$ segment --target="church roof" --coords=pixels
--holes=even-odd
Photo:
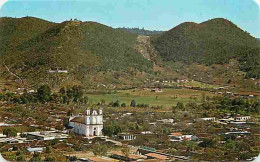
[[[81,117],[76,117],[70,121],[73,122],[85,124],[85,120],[84,116],[79,116]]]
[[[84,116],[78,116],[80,117],[76,117],[69,121],[71,122],[84,124],[87,125],[101,125],[99,124],[86,124],[85,121],[85,120]]]

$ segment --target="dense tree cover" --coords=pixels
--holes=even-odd
[[[239,58],[240,65],[240,69],[247,72],[246,77],[247,78],[260,78],[260,48],[250,48],[252,49],[248,49],[242,52]]]
[[[47,85],[43,85],[39,87],[37,91],[36,95],[39,101],[40,100],[42,102],[46,102],[50,101],[51,97],[51,88]]]
[[[107,154],[108,148],[106,145],[94,145],[93,147],[93,151],[94,155],[99,156],[103,156]]]
[[[34,37],[43,32],[54,25],[56,23],[49,22],[41,19],[30,17],[24,17],[19,19],[6,17],[2,17],[1,19],[0,17],[0,36],[1,34],[0,41],[0,55],[4,54],[6,51],[15,47],[23,42],[28,40]]]
[[[213,102],[206,102],[201,104],[201,107],[207,110],[212,109],[218,109],[223,111],[226,110],[230,111],[230,112],[242,114],[259,113],[260,111],[260,104],[258,100],[252,100],[240,98],[234,98],[234,99],[226,97],[215,97],[214,99],[213,97]]]
[[[130,104],[130,107],[135,107],[136,105],[136,104],[135,100],[132,100]]]
[[[176,112],[176,110],[183,110],[181,111],[190,110],[199,110],[197,109],[203,110],[207,110],[205,111],[212,110],[217,110],[225,112],[230,112],[239,114],[248,115],[252,113],[259,113],[260,111],[260,104],[259,100],[255,99],[239,98],[232,98],[225,96],[221,96],[209,98],[210,97],[205,96],[205,98],[204,102],[198,105],[195,102],[189,103],[185,105],[181,102],[178,102],[177,105],[172,107],[173,112]],[[202,115],[204,116],[202,117],[207,117],[207,113],[204,112]]]
[[[32,155],[34,156],[28,161],[31,162],[42,162],[41,155],[40,153],[36,152]]]
[[[166,32],[159,36],[155,37],[152,42],[158,52],[164,61],[180,61],[186,63],[195,62],[202,63],[206,65],[219,64],[228,63],[230,58],[237,58],[240,60],[240,64],[242,64],[241,70],[248,72],[248,77],[258,77],[259,73],[259,64],[260,60],[259,51],[260,45],[258,41],[247,33],[238,28],[236,25],[229,21],[224,19],[213,19],[200,24],[192,23],[184,23]],[[248,52],[251,48],[255,48],[252,52],[252,50]]]
[[[24,104],[41,102],[42,103],[49,102],[62,103],[64,104],[77,103],[87,104],[88,100],[87,96],[83,96],[84,90],[84,88],[80,86],[76,86],[64,88],[65,87],[61,88],[59,93],[53,93],[51,92],[51,88],[47,85],[41,85],[37,90],[37,92],[31,93],[27,93],[26,90],[23,94],[19,95],[16,95],[12,93],[0,94],[0,100],[5,101],[10,101],[14,103]]]
[[[122,129],[119,123],[115,122],[110,122],[108,123],[109,122],[105,123],[104,127],[102,131],[104,134],[104,135],[112,137],[110,136],[114,135],[118,135],[117,134],[122,132]]]
[[[3,130],[3,134],[7,136],[8,137],[16,137],[18,132],[15,128],[9,127],[5,127]]]
[[[80,80],[88,79],[86,75],[92,75],[102,71],[114,71],[127,72],[131,69],[149,72],[152,68],[152,63],[144,58],[134,49],[137,35],[120,30],[115,29],[95,22],[84,22],[80,23],[71,21],[67,21],[59,24],[53,24],[45,28],[36,35],[32,35],[28,40],[22,40],[16,47],[8,48],[9,44],[5,48],[4,56],[0,56],[2,60],[4,60],[7,66],[12,66],[12,71],[21,70],[19,75],[25,77],[29,80],[34,80],[45,79],[46,77],[50,78],[54,75],[48,75],[48,71],[51,69],[64,69],[70,71],[66,75],[72,76]],[[31,31],[24,31],[30,25],[22,23],[21,25],[24,30],[17,29],[19,30],[13,34],[13,37],[19,37],[23,33]],[[1,29],[6,29],[1,32],[1,37],[12,37],[7,34],[7,28],[2,28],[1,23],[0,25]],[[16,26],[17,19],[6,19],[7,23]],[[42,21],[32,21],[31,24],[33,26],[41,25]],[[28,19],[19,19],[19,21],[24,21]]]
[[[120,28],[116,28],[118,29],[129,32],[134,34],[148,36],[152,35],[161,34],[163,33],[163,31],[153,30],[146,30],[143,28],[139,29],[141,28],[127,28],[124,27]]]

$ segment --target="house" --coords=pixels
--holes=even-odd
[[[170,124],[174,123],[174,119],[160,119],[162,120],[157,120],[157,122],[161,122],[165,124]]]
[[[170,139],[170,141],[174,142],[178,142],[183,140],[182,137],[182,133],[178,132],[174,133],[171,133],[171,135],[169,135]]]
[[[210,121],[215,122],[216,120],[216,118],[214,117],[208,117],[204,118],[199,118],[198,121]]]
[[[27,147],[27,151],[31,152],[29,153],[38,152],[43,152],[44,150],[44,148],[43,147],[39,147],[33,148],[29,147],[28,149]]]
[[[141,134],[154,134],[150,131],[143,131],[141,132],[139,133]]]
[[[116,160],[106,157],[96,157],[92,156],[94,157],[90,157],[87,159],[86,160],[90,162],[107,162],[116,161]],[[82,161],[83,161],[82,157],[81,159],[78,159]]]
[[[98,112],[95,110],[91,111],[90,109],[87,109],[83,115],[78,116],[70,117],[69,122],[69,127],[72,127],[71,132],[73,132],[80,135],[89,136],[102,136],[103,122],[103,115],[102,108],[99,108]]]
[[[68,135],[63,133],[61,133],[54,131],[46,131],[42,132],[29,132],[23,133],[27,135],[27,138],[31,138],[41,140],[47,141],[46,140],[60,139],[64,139],[68,138]]]
[[[241,122],[250,120],[252,118],[249,116],[236,115],[235,117],[234,115],[234,121],[237,122]]]
[[[68,71],[66,70],[49,70],[48,73],[68,73]]]
[[[171,133],[171,135],[169,135],[170,139],[171,142],[175,142],[186,141],[197,141],[200,139],[196,136],[192,135],[182,135],[182,133],[178,132],[174,133]]]
[[[154,153],[149,153],[144,155],[147,156],[147,159],[153,159],[162,160],[163,161],[168,159],[168,157],[167,156]]]
[[[132,135],[134,134],[125,133],[121,133],[120,135],[119,133],[119,138],[125,140],[132,140],[136,139],[136,136]]]
[[[129,154],[127,158],[125,155],[121,152],[123,151],[112,151],[111,154],[110,158],[117,159],[123,161],[138,161],[142,160],[146,158],[146,156],[141,155]]]
[[[154,88],[150,91],[153,92],[162,92],[164,91],[160,88]]]

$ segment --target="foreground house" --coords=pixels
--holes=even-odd
[[[103,115],[101,107],[98,111],[94,110],[91,112],[90,108],[86,110],[83,116],[75,116],[70,118],[69,121],[69,126],[72,127],[71,132],[73,132],[80,135],[89,136],[102,136],[103,122]]]

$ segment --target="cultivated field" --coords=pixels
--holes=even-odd
[[[178,102],[182,102],[185,104],[187,103],[196,101],[196,103],[200,103],[202,99],[202,96],[207,96],[211,97],[215,94],[213,94],[207,91],[203,91],[187,89],[163,89],[163,92],[152,92],[148,89],[136,89],[132,90],[120,90],[114,93],[110,94],[87,94],[88,97],[90,102],[95,103],[99,102],[102,100],[106,101],[106,103],[114,102],[119,99],[120,103],[125,103],[128,107],[132,100],[135,100],[137,104],[149,104],[149,106],[162,106],[168,108],[175,106]]]

